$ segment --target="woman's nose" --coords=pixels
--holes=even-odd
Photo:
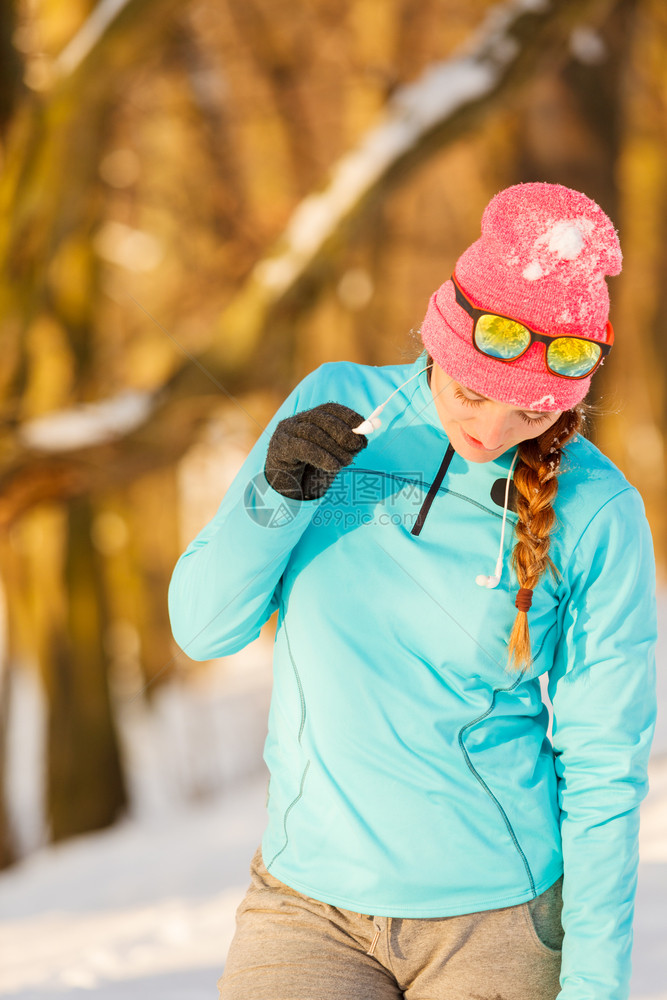
[[[494,451],[506,442],[509,431],[510,419],[506,412],[489,407],[488,411],[480,416],[480,421],[477,427],[477,436],[487,450]]]

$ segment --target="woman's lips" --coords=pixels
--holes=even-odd
[[[481,441],[470,435],[461,427],[460,428],[461,432],[466,442],[470,447],[487,452],[490,454],[500,450],[504,446],[500,446],[494,449],[488,449]]]
[[[468,434],[462,427],[460,429],[465,441],[472,447],[482,450],[490,450],[486,449],[482,442]]]

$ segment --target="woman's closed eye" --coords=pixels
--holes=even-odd
[[[537,425],[549,419],[551,414],[547,412],[525,411],[516,410],[517,414],[526,424]],[[465,405],[472,406],[479,406],[488,400],[484,397],[473,396],[469,395],[458,385],[454,391],[455,397]]]
[[[465,394],[461,388],[459,386],[453,391],[456,398],[465,404],[475,406],[480,405],[487,400],[482,397],[471,397]]]
[[[537,425],[547,420],[552,415],[548,413],[537,413],[521,411],[519,416],[527,423]]]

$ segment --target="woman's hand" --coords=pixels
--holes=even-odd
[[[348,465],[359,451],[368,444],[367,436],[354,434],[352,429],[363,421],[363,416],[345,405],[334,402],[327,402],[278,422],[269,444],[264,472],[267,480],[273,489],[290,499],[307,500],[319,498],[325,493],[342,467]]]

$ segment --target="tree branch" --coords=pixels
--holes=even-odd
[[[479,30],[463,51],[429,67],[415,83],[396,89],[382,121],[364,136],[358,146],[339,161],[325,190],[304,199],[297,207],[275,249],[257,265],[248,280],[220,317],[214,345],[201,360],[221,378],[249,363],[274,314],[290,299],[296,299],[314,276],[321,286],[324,274],[332,269],[349,229],[358,223],[371,206],[405,181],[430,156],[461,137],[525,83],[540,65],[566,50],[574,26],[602,16],[613,6],[614,0],[513,0],[493,7]]]
[[[133,0],[99,0],[82,26],[61,52],[55,61],[54,68],[56,77],[67,77],[78,69],[82,63],[99,45],[104,38],[105,33],[124,9],[132,4]]]

